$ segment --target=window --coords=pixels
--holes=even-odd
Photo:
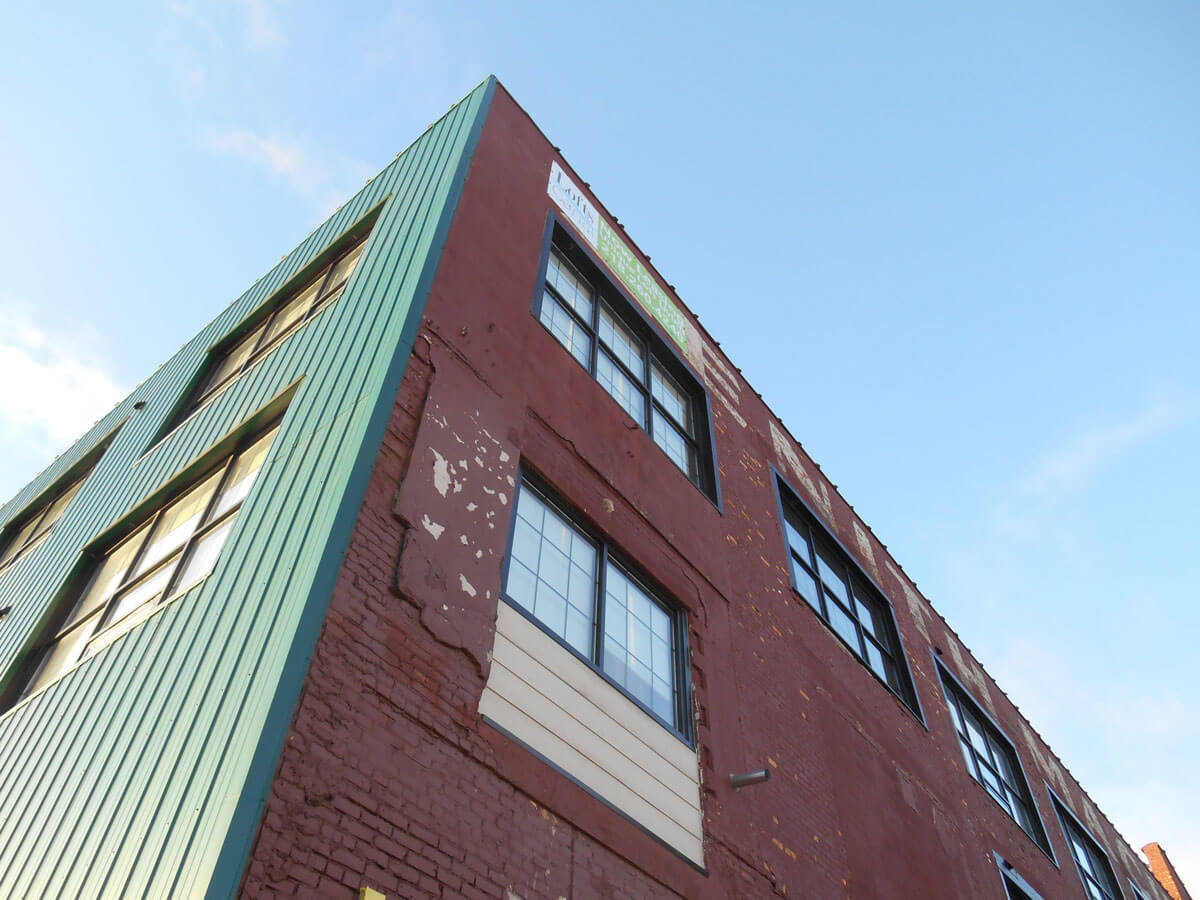
[[[1037,893],[1029,883],[1016,872],[1012,864],[998,854],[994,852],[994,856],[1000,871],[1008,900],[1042,900],[1041,895]]]
[[[889,603],[823,528],[802,506],[787,487],[780,482],[781,494],[785,495],[784,529],[789,550],[792,586],[855,655],[914,712],[918,712],[915,692],[910,679]]]
[[[939,672],[946,699],[967,770],[1043,850],[1049,851],[1048,842],[1014,747],[959,684],[939,665]]]
[[[1121,900],[1122,896],[1106,854],[1072,814],[1052,794],[1052,800],[1078,871],[1083,882],[1087,896],[1093,900]]]
[[[711,497],[715,497],[715,477],[709,449],[707,409],[702,387],[638,314],[630,302],[605,279],[598,268],[575,246],[561,229],[555,229],[555,244],[550,250],[544,284],[535,306],[535,314],[546,328],[636,422],[647,431],[656,444],[687,477]]]
[[[1129,883],[1134,899],[1135,900],[1148,900],[1146,895],[1131,879]]]
[[[53,681],[73,664],[103,646],[156,605],[200,581],[212,570],[237,514],[257,476],[274,437],[277,424],[237,446],[234,452],[152,513],[135,528],[132,534],[98,555],[82,581],[82,587],[64,622],[34,656],[36,669],[25,691],[26,696]]]
[[[349,237],[349,245],[339,250],[333,259],[297,289],[286,294],[276,302],[269,304],[270,313],[242,337],[218,347],[211,352],[202,377],[172,424],[179,422],[221,392],[317,313],[337,300],[343,291],[360,258],[370,231],[369,224]]]
[[[57,485],[47,497],[36,505],[32,512],[20,519],[19,523],[7,529],[0,539],[0,571],[34,548],[48,535],[111,441],[111,437],[89,453],[82,464],[64,478],[65,485]]]
[[[525,477],[518,491],[504,584],[504,597],[681,737],[688,736],[683,612],[662,602],[631,569],[617,561],[607,544],[587,533]]]

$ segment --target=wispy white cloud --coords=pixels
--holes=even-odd
[[[0,393],[0,433],[6,441],[22,444],[44,454],[58,451],[78,437],[127,393],[104,356],[100,338],[91,330],[79,327],[44,326],[29,307],[0,300],[0,383],[13,387]]]
[[[287,37],[278,10],[282,4],[274,0],[234,0],[234,5],[240,13],[243,41],[251,48],[259,53],[278,54],[287,46]]]
[[[156,39],[161,53],[183,95],[191,100],[204,93],[214,78],[228,62],[233,49],[240,46],[252,57],[275,59],[282,55],[289,43],[281,11],[284,4],[281,0],[165,0]]]
[[[1058,495],[1079,485],[1108,465],[1146,441],[1156,437],[1187,418],[1191,411],[1188,404],[1177,395],[1154,396],[1145,406],[1130,415],[1082,430],[1037,461],[1022,480],[1020,486],[1025,493],[1036,495]]]
[[[316,213],[322,217],[330,212],[373,174],[375,168],[360,160],[315,149],[309,141],[290,136],[264,135],[250,129],[209,129],[202,137],[203,146],[211,152],[239,159],[265,171],[285,182],[289,188],[312,204]]]

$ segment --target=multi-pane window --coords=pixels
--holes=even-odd
[[[1056,811],[1063,828],[1073,858],[1084,885],[1087,896],[1093,900],[1121,900],[1121,894],[1107,855],[1077,820],[1057,799],[1052,797]]]
[[[945,670],[939,668],[943,689],[967,770],[1037,844],[1048,850],[1048,842],[1016,753],[1013,746],[970,697]]]
[[[201,380],[178,417],[184,418],[223,390],[321,310],[336,301],[343,291],[361,256],[368,234],[363,233],[303,285],[273,306],[273,311],[246,335],[210,355],[209,363]]]
[[[1013,867],[1011,863],[1007,861],[997,853],[993,853],[1000,871],[1008,900],[1042,900],[1041,896]]]
[[[538,302],[537,316],[550,332],[636,422],[647,431],[658,446],[687,477],[712,496],[713,479],[706,456],[707,428],[701,389],[688,373],[672,360],[670,354],[596,270],[586,276],[563,249],[551,247],[544,286]]]
[[[798,502],[788,502],[785,510],[784,525],[789,551],[792,582],[795,589],[843,642],[898,696],[913,710],[917,711],[917,704],[888,602],[870,583],[848,556],[825,532],[812,516],[801,510]],[[781,491],[789,493],[781,484]]]
[[[99,555],[89,571],[67,617],[37,655],[36,670],[25,689],[27,695],[56,679],[62,672],[106,643],[119,628],[138,620],[137,616],[198,582],[210,572],[265,459],[276,431],[274,426],[243,444],[213,469],[158,508],[128,536]]]
[[[107,440],[103,446],[93,451],[83,471],[74,473],[63,486],[57,488],[30,513],[20,519],[18,524],[0,538],[0,571],[39,544],[46,537],[63,514],[107,445]]]
[[[636,701],[682,736],[687,732],[684,699],[685,661],[682,615],[659,600],[630,569],[615,561],[606,544],[587,533],[526,479],[518,490],[504,589],[506,597]]]

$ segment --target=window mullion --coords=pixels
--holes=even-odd
[[[599,570],[596,586],[595,609],[595,632],[593,646],[593,661],[603,670],[605,631],[605,603],[607,587],[608,550],[606,542],[601,542],[599,546],[598,562]]]
[[[240,452],[235,452],[226,460],[223,471],[205,507],[196,527],[186,540],[176,559],[176,568],[172,573],[160,596],[165,599],[170,596],[187,564],[188,558],[202,533],[207,533],[205,529],[210,515],[215,507],[231,474],[235,463],[240,456]]]

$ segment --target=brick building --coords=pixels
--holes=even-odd
[[[0,896],[625,897],[1179,898],[1184,889],[1156,845],[1152,874],[748,384],[610,214],[502,87],[490,78],[455,107],[0,511]]]

